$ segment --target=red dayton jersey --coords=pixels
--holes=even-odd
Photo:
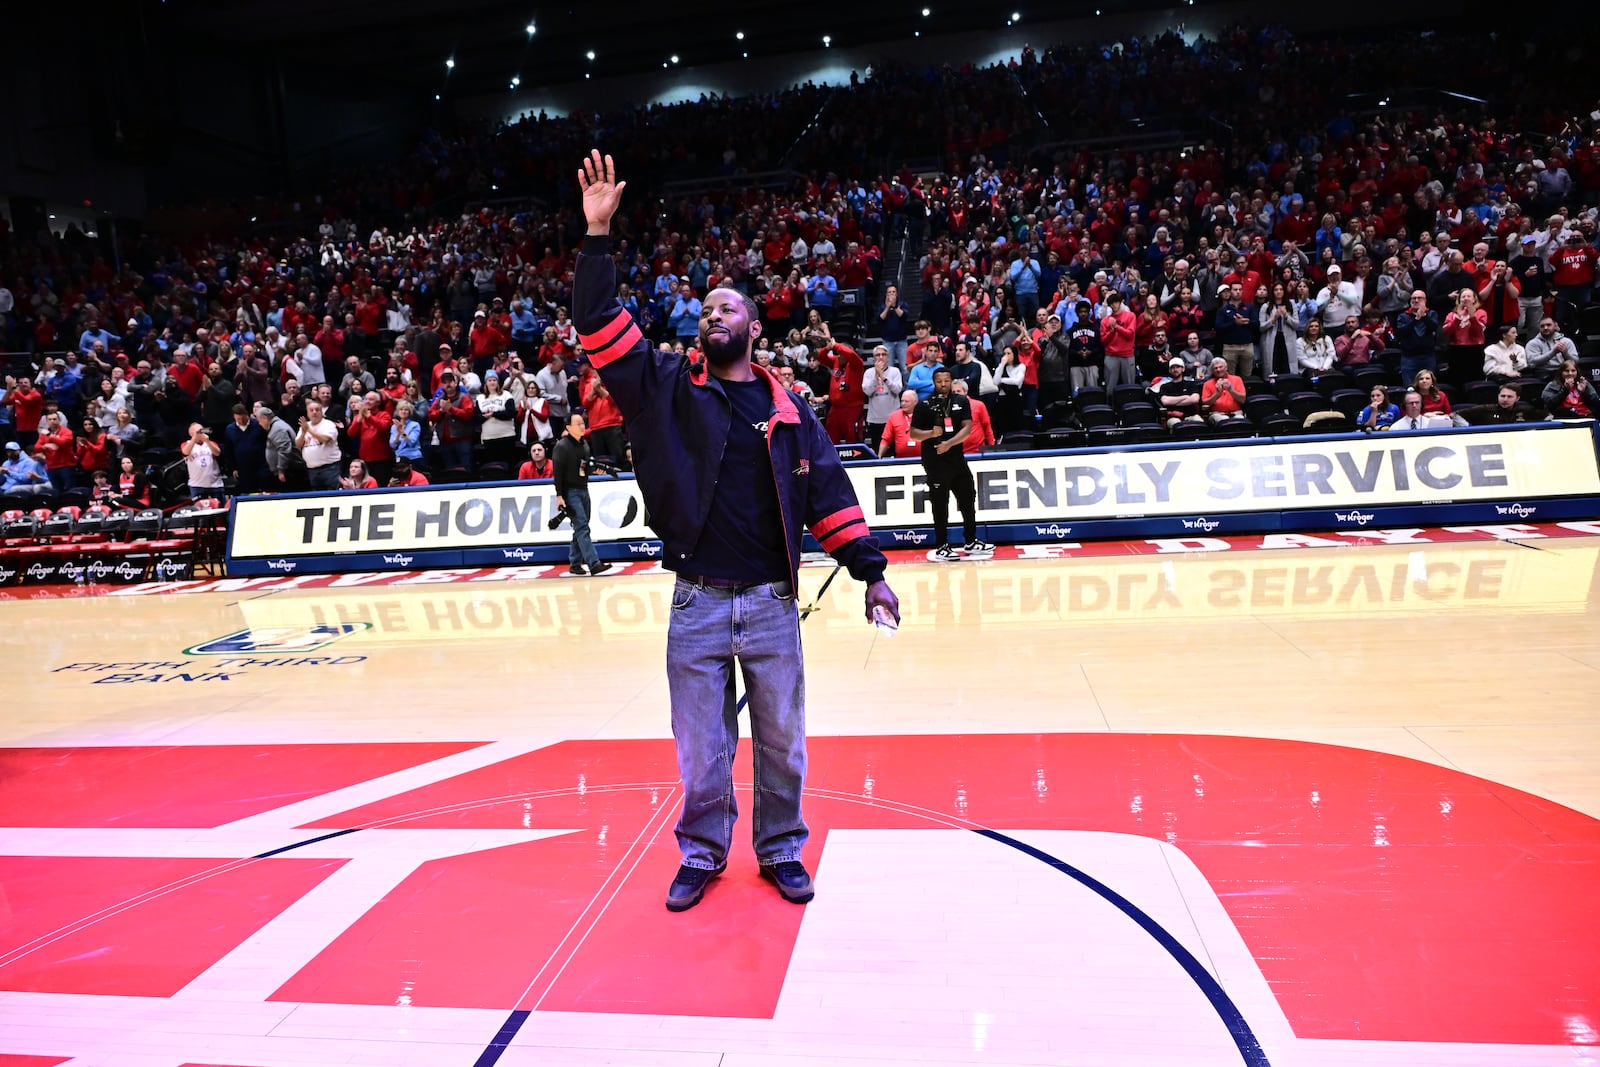
[[[1565,245],[1552,252],[1549,260],[1553,271],[1552,282],[1557,286],[1578,286],[1594,283],[1596,275],[1596,261],[1600,256],[1594,247],[1586,244]]]

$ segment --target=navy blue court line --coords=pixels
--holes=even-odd
[[[504,1052],[531,1014],[531,1009],[519,1009],[511,1012],[490,1043],[474,1062],[473,1067],[493,1067],[500,1059]]]
[[[1134,921],[1175,959],[1206,996],[1230,1033],[1247,1067],[1270,1067],[1269,1060],[1243,1015],[1217,981],[1183,945],[1152,918],[1127,899],[1086,873],[1043,851],[999,832],[984,828],[975,828],[974,832],[1022,852],[1066,874],[1110,903]]]
[[[309,845],[354,833],[362,828],[355,827],[336,831],[290,844],[255,855],[250,858],[261,859],[268,858]]]

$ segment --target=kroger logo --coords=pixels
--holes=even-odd
[[[930,535],[925,532],[919,531],[893,531],[893,537],[895,541],[917,544],[922,543],[928,539]]]
[[[1335,521],[1352,523],[1363,527],[1375,518],[1375,514],[1356,511],[1350,512],[1335,512]]]
[[[654,543],[641,543],[637,544],[629,544],[628,548],[630,552],[637,555],[652,556],[658,555],[662,550],[661,545]]]
[[[136,567],[127,560],[123,560],[114,565],[108,563],[102,560],[95,560],[88,565],[87,571],[91,579],[97,580],[113,575],[126,580],[131,580],[142,575],[142,568]]]
[[[43,580],[55,574],[57,569],[53,566],[37,563],[30,566],[25,573],[27,577],[37,580]]]
[[[1067,536],[1071,533],[1072,528],[1069,526],[1063,526],[1053,523],[1046,526],[1035,525],[1035,530],[1036,534],[1060,538]]]
[[[287,573],[294,570],[297,565],[297,562],[284,559],[279,559],[275,560],[266,560],[267,567],[272,570],[280,570]]]
[[[16,577],[18,571],[14,568],[4,567],[0,567],[0,584],[4,584],[9,582]]]
[[[519,547],[514,549],[502,549],[503,557],[507,559],[514,559],[522,562],[526,562],[534,557],[535,553],[528,549]]]
[[[1217,529],[1221,525],[1219,521],[1203,517],[1192,519],[1183,519],[1182,524],[1185,529],[1194,529],[1207,532]]]
[[[157,576],[168,577],[174,577],[179,575],[185,570],[185,565],[179,560],[162,559],[155,564],[155,572]],[[295,565],[290,563],[285,569],[291,569]]]
[[[1502,515],[1511,515],[1520,518],[1527,518],[1532,516],[1537,512],[1537,507],[1525,506],[1519,502],[1508,506],[1495,505],[1496,513]]]
[[[414,557],[404,554],[385,554],[382,556],[384,563],[404,567],[408,567],[413,561]]]

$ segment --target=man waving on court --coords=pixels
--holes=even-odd
[[[750,356],[762,329],[756,306],[732,288],[715,288],[702,299],[697,344],[701,357],[693,360],[652,346],[619,301],[608,229],[626,184],[615,181],[613,160],[594,151],[578,171],[588,229],[578,257],[573,290],[574,315],[583,349],[625,417],[638,485],[669,569],[677,572],[667,644],[671,716],[685,798],[676,833],[683,859],[665,901],[673,912],[693,907],[726,864],[737,812],[731,771],[738,735],[734,664],[738,660],[749,701],[754,749],[753,843],[761,874],[790,902],[806,903],[815,891],[800,854],[809,834],[800,810],[806,770],[803,667],[795,593],[803,527],[865,586],[866,615],[885,612],[898,622],[898,601],[884,579],[885,562],[835,450],[815,416]]]

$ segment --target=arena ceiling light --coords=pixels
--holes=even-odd
[[[825,47],[831,47],[831,43],[832,39],[830,35],[824,35],[822,38],[822,42]]]
[[[921,8],[921,13],[923,17],[931,17],[931,9],[927,7]]]
[[[741,41],[745,39],[745,35],[743,31],[737,31],[735,35],[736,39]]]
[[[593,62],[596,58],[596,53],[592,50],[586,51],[586,59]]]
[[[525,30],[528,36],[531,37],[537,33],[537,28],[535,23],[531,22],[526,25]]]
[[[456,64],[454,58],[447,58],[445,65],[448,70],[453,70]]]
[[[510,83],[510,88],[515,89],[519,87],[520,83],[520,74],[511,78]]]

